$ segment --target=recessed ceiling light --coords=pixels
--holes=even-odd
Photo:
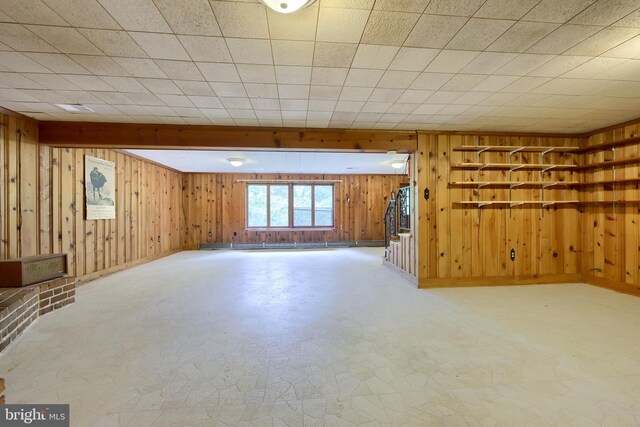
[[[242,158],[228,158],[227,160],[231,165],[235,167],[239,167],[246,163],[246,160]]]
[[[76,113],[95,112],[93,110],[83,105],[79,104],[54,104],[58,107],[64,110],[69,112]]]
[[[297,11],[303,8],[308,6],[317,0],[258,0],[262,3],[273,10],[280,13],[292,13]]]

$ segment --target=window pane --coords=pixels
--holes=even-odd
[[[248,214],[248,227],[267,227],[267,185],[248,185],[248,206],[247,210]]]
[[[289,187],[286,185],[270,185],[270,227],[289,227]]]
[[[321,186],[315,186],[315,202],[315,226],[333,226],[333,186],[328,186],[325,185]]]
[[[294,209],[294,226],[312,226],[311,213],[312,206],[311,193],[311,185],[293,185]]]

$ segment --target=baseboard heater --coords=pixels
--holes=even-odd
[[[368,240],[366,241],[347,241],[325,242],[306,242],[302,243],[298,242],[258,243],[231,243],[211,244],[207,243],[198,245],[198,250],[211,250],[226,249],[243,250],[266,249],[306,249],[329,248],[352,247],[384,247],[384,240]]]

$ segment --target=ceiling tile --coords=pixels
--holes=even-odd
[[[220,37],[215,37],[182,35],[178,37],[182,45],[186,50],[193,61],[214,62],[232,62],[231,54],[228,49],[224,38]]]
[[[223,104],[228,110],[231,109],[252,110],[251,104],[248,98],[240,97],[224,97],[220,99]],[[229,111],[230,115],[234,116],[231,111]]]
[[[57,90],[79,90],[80,88],[67,80],[64,79],[58,75],[52,74],[35,74],[25,73],[24,76],[34,81],[44,87],[48,89]]]
[[[374,5],[374,10],[397,11],[403,12],[422,13],[425,9],[430,0],[377,0]]]
[[[413,13],[392,12],[375,10],[371,12],[360,43],[371,44],[380,44],[401,46],[418,20],[421,15]]]
[[[384,73],[384,70],[375,70],[363,69],[351,68],[349,72],[345,82],[345,86],[373,87],[375,87],[378,83]]]
[[[113,91],[113,88],[111,87],[104,81],[98,77],[94,76],[84,75],[66,75],[66,74],[61,77],[72,83],[83,90],[98,91]]]
[[[449,91],[441,91],[443,90],[435,92],[427,101],[427,104],[440,104],[445,105],[450,103],[454,101],[463,94],[463,92]]]
[[[91,92],[94,96],[101,100],[102,102],[111,106],[118,104],[128,104],[130,105],[134,103],[128,98],[122,94],[117,92],[99,92]]]
[[[560,56],[550,60],[543,65],[530,72],[528,75],[542,77],[557,77],[581,65],[591,59],[590,57],[580,56]]]
[[[516,76],[507,76],[493,75],[487,77],[481,82],[471,89],[473,91],[493,92],[500,91],[520,78]]]
[[[599,74],[627,61],[626,59],[608,58],[604,58],[595,58],[581,65],[566,73],[563,77],[572,78],[592,78]]]
[[[309,96],[310,99],[327,100],[336,100],[339,98],[342,88],[343,87],[337,86],[320,86],[312,85]]]
[[[171,0],[154,0],[156,5],[172,29],[175,34],[185,34],[211,36],[218,36],[222,34],[209,3],[207,0],[190,0],[186,2]]]
[[[191,80],[202,81],[204,78],[197,67],[193,62],[184,61],[162,60],[155,60],[156,64],[160,67],[166,76],[174,80]]]
[[[211,82],[210,85],[218,97],[247,97],[244,87],[241,83],[219,82]]]
[[[446,46],[449,42],[464,25],[467,21],[466,18],[451,16],[427,15],[423,15],[415,26],[405,42],[405,46],[417,47],[442,48]]]
[[[411,89],[406,91],[396,100],[400,103],[405,103],[416,104],[425,102],[434,92],[426,90],[415,90]],[[415,109],[415,105],[413,108]]]
[[[402,47],[398,52],[389,66],[389,70],[408,71],[423,71],[430,62],[436,57],[440,50],[436,49]]]
[[[464,73],[477,74],[492,74],[504,65],[514,59],[518,55],[513,53],[504,53],[482,52],[460,71]]]
[[[214,109],[223,108],[223,105],[217,97],[209,96],[189,96],[190,99],[196,107],[201,108],[209,108]]]
[[[285,117],[285,112],[289,111],[305,111],[305,119],[306,117],[306,111],[308,107],[308,100],[294,100],[284,99],[280,101],[281,108],[283,111],[283,117]],[[293,117],[288,117],[291,118]]]
[[[214,95],[213,90],[207,82],[189,81],[174,80],[174,82],[180,89],[185,95],[200,95],[204,96],[209,95]]]
[[[284,39],[282,40],[314,41],[315,37],[318,17],[318,5],[316,4],[296,12],[294,20],[289,15],[276,12],[267,8],[267,14],[270,36],[272,40]]]
[[[239,64],[236,66],[242,81],[246,83],[276,83],[276,76],[274,66],[270,65]]]
[[[399,89],[375,88],[368,100],[371,102],[395,102],[402,94],[405,90]]]
[[[640,28],[640,9],[630,14],[613,24],[615,26],[629,27],[636,28]]]
[[[96,103],[101,101],[93,95],[88,92],[84,91],[75,91],[57,90],[57,92],[68,100],[64,103],[77,104],[85,104]]]
[[[358,44],[338,43],[317,42],[315,45],[315,50],[313,53],[313,65],[323,67],[348,67],[351,65],[357,49]]]
[[[474,16],[483,18],[506,19],[519,19],[532,9],[540,0],[487,0],[477,12]]]
[[[523,52],[537,42],[545,37],[557,28],[558,24],[519,21],[510,28],[500,37],[488,47],[488,50],[500,52]]]
[[[90,72],[82,67],[67,56],[62,54],[40,53],[26,53],[25,55],[48,69],[55,73],[82,74],[90,74]]]
[[[383,88],[402,88],[404,89],[410,86],[413,81],[417,78],[420,73],[411,71],[392,71],[390,70],[385,72],[385,73],[379,82],[377,86]]]
[[[360,44],[358,48],[352,64],[352,68],[386,69],[389,66],[399,49],[398,47]]]
[[[126,31],[118,31],[94,29],[79,29],[80,33],[85,37],[104,53],[110,56],[128,57],[147,58],[148,56],[132,38]]]
[[[265,119],[274,120],[281,119],[282,117],[281,113],[278,109],[278,111],[268,110],[257,110],[256,109],[255,114],[258,119]]]
[[[340,100],[349,101],[366,101],[369,97],[373,91],[373,88],[367,87],[344,87],[340,95]]]
[[[373,6],[376,0],[349,0],[347,3],[343,0],[321,0],[321,7],[338,8],[344,8],[344,7],[356,9],[363,9],[370,10]]]
[[[316,36],[317,41],[331,42],[358,43],[360,40],[369,16],[369,10],[334,8],[329,8],[321,7],[319,12],[318,25]]]
[[[411,113],[421,104],[415,103],[402,103],[402,96],[396,103],[388,105],[388,109],[382,112],[405,114]],[[369,103],[366,103],[363,109],[364,112]]]
[[[142,84],[151,92],[155,94],[160,94],[181,95],[182,93],[178,87],[170,80],[166,79],[161,79],[139,78],[138,81]]]
[[[487,78],[487,75],[465,74],[457,74],[445,83],[440,89],[446,91],[456,91],[463,92],[469,90]]]
[[[166,76],[153,60],[149,59],[127,58],[114,58],[115,63],[116,62],[132,76],[135,77],[160,78],[165,78]]]
[[[45,0],[46,4],[71,25],[77,27],[105,29],[113,29],[117,30],[122,28],[118,24],[96,0]]]
[[[211,62],[195,62],[198,68],[207,81],[214,82],[240,82],[240,77],[236,70],[236,66],[232,64],[219,64]]]
[[[513,25],[515,21],[487,19],[481,19],[471,18],[460,30],[447,45],[447,48],[452,49],[475,50],[484,50]]]
[[[220,28],[225,37],[239,37],[269,39],[269,29],[267,21],[267,14],[264,6],[256,2],[250,3],[219,1],[212,1],[211,3]]]
[[[342,100],[337,102],[336,109],[335,108],[336,113],[344,112],[349,113],[359,113],[365,103],[362,101],[346,101]],[[337,118],[342,120],[349,116],[338,115],[334,114],[334,119]],[[351,117],[352,121],[356,116],[355,114]]]
[[[621,80],[640,81],[640,60],[623,60],[623,62],[603,72],[596,75],[596,79],[597,78],[616,80]]]
[[[310,99],[308,107],[309,111],[331,112],[334,111],[337,101],[323,100],[318,100]]]
[[[312,64],[314,52],[314,43],[305,41],[295,41],[273,40],[271,44],[273,51],[273,60],[275,65],[292,65],[311,66]]]
[[[485,0],[468,0],[464,1],[440,0],[432,0],[423,13],[441,15],[451,15],[467,17],[473,16],[482,4],[483,4]]]
[[[472,51],[452,50],[442,50],[438,55],[425,70],[426,72],[443,73],[457,73],[474,59],[480,53]]]
[[[40,26],[30,25],[28,28],[60,51],[64,53],[97,55],[102,53],[98,49],[81,34],[76,30],[72,28],[62,27]]]
[[[17,73],[4,72],[0,72],[0,87],[8,88],[21,89],[45,89],[45,87],[28,78],[21,74]]]
[[[640,34],[640,29],[619,27],[608,27],[597,33],[570,49],[565,53],[568,55],[583,55],[595,57],[613,48],[639,34]]]
[[[421,73],[411,86],[411,89],[433,90],[437,90],[453,77],[453,74],[443,73]]]
[[[504,66],[497,70],[498,74],[522,76],[527,74],[555,57],[552,55],[524,54],[520,54],[513,60]]]
[[[125,95],[135,103],[139,105],[150,106],[160,106],[164,105],[158,97],[151,93],[126,93]]]
[[[502,91],[506,92],[519,93],[527,93],[541,85],[550,81],[550,78],[544,77],[531,77],[527,76],[525,77],[521,77],[515,81],[511,84],[503,88]]]
[[[17,52],[8,52],[2,51],[0,54],[0,64],[2,64],[11,71],[20,72],[49,73],[50,71],[38,63],[24,55]]]
[[[26,52],[58,52],[55,48],[49,44],[44,40],[23,26],[24,25],[9,23],[0,23],[0,41],[15,50]]]
[[[264,64],[273,64],[273,58],[271,50],[271,44],[268,40],[246,39],[228,38],[226,40],[233,59],[235,63]]]
[[[129,32],[130,35],[151,58],[158,59],[190,60],[189,56],[176,36],[172,34],[142,33],[138,32]]]
[[[491,93],[485,92],[466,92],[452,102],[455,104],[464,105],[475,105],[481,102],[491,95]]]
[[[143,93],[148,92],[146,88],[139,82],[135,78],[129,77],[120,77],[104,76],[100,78],[106,82],[106,83],[117,91],[121,92],[138,93]]]
[[[612,49],[601,55],[607,57],[623,58],[636,59],[640,59],[640,36],[637,36],[632,39],[627,41]]]
[[[63,19],[41,0],[31,0],[27,1],[21,0],[2,0],[0,3],[0,11],[9,16],[18,22],[29,24],[44,25],[67,26],[67,22]]]
[[[343,85],[346,79],[349,68],[337,68],[317,67],[313,67],[312,72],[311,84],[317,85],[338,86]]]
[[[135,31],[141,31],[169,33],[171,29],[160,12],[155,5],[152,0],[98,0],[100,3],[118,23],[124,30]]]
[[[284,84],[299,84],[306,85],[310,84],[311,78],[311,67],[287,66],[275,66],[275,70],[277,83]]]
[[[130,75],[112,59],[108,57],[102,56],[78,55],[70,55],[70,58],[95,75],[104,76],[127,76]]]
[[[560,1],[554,0],[542,0],[529,12],[523,17],[523,20],[528,21],[559,23],[564,23],[592,4],[596,0],[564,0]]]
[[[526,53],[537,53],[560,54],[574,46],[602,29],[602,27],[577,25],[562,25],[551,33],[528,49]]]
[[[637,0],[598,0],[568,22],[574,24],[608,26],[623,18],[640,7]]]
[[[245,83],[245,88],[247,95],[251,98],[278,98],[278,92],[276,84],[255,83]]]
[[[279,99],[263,99],[251,98],[250,101],[254,109],[259,110],[280,110]]]
[[[308,99],[309,97],[310,86],[308,85],[281,84],[278,84],[278,90],[280,99]]]

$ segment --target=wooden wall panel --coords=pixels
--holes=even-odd
[[[581,220],[583,253],[582,262],[582,273],[587,282],[640,296],[640,186],[638,182],[622,184],[581,187],[580,197],[584,204]],[[640,123],[635,122],[596,133],[586,139],[585,145],[590,146],[640,136]],[[640,157],[640,142],[632,145],[616,147],[615,151],[603,150],[584,154],[583,165],[615,159],[634,158]],[[582,171],[581,182],[590,182],[614,179],[614,170],[610,167]],[[615,179],[640,179],[640,162],[615,166]],[[612,200],[623,200],[628,202],[613,205]]]
[[[426,185],[431,191],[430,199],[424,208],[425,214],[421,210],[418,228],[421,240],[419,244],[420,287],[523,283],[553,281],[579,280],[581,243],[579,229],[580,210],[576,205],[560,205],[545,207],[527,205],[510,208],[499,206],[471,207],[454,203],[465,200],[509,200],[510,191],[512,200],[563,200],[578,199],[578,191],[574,189],[553,190],[525,187],[511,190],[497,187],[460,187],[449,185],[451,181],[474,181],[541,180],[541,172],[521,171],[510,172],[490,170],[474,171],[451,168],[452,164],[479,161],[477,153],[452,150],[459,145],[485,145],[580,146],[580,138],[563,138],[492,135],[464,135],[427,133],[420,135],[418,153],[428,153],[420,158],[420,194]],[[539,153],[517,153],[511,158],[514,163],[540,163]],[[545,172],[544,180],[577,180],[576,172]],[[578,163],[578,155],[547,154],[546,162]],[[508,162],[508,154],[500,152],[483,153],[480,161],[504,163]],[[509,260],[512,247],[517,252],[515,261]]]
[[[400,184],[408,182],[408,178],[400,175],[313,175],[237,174],[183,174],[182,192],[183,196],[181,209],[185,223],[182,239],[183,248],[194,248],[200,243],[230,243],[295,242],[370,240],[383,240],[383,217],[392,190],[396,191]],[[335,187],[335,205],[336,227],[332,230],[246,230],[245,223],[246,183],[237,181],[247,179],[285,180],[304,179],[314,180],[318,179],[341,180]]]
[[[80,277],[90,278],[157,256],[181,249],[180,232],[181,223],[178,208],[182,198],[182,178],[181,174],[118,152],[104,149],[86,149],[56,148],[38,144],[38,126],[35,121],[16,115],[0,115],[0,249],[0,259],[41,254],[67,252],[70,274]],[[86,154],[116,162],[117,185],[117,220],[84,221],[84,158]],[[142,228],[142,218],[155,224],[153,229]],[[143,193],[147,200],[140,198]]]

